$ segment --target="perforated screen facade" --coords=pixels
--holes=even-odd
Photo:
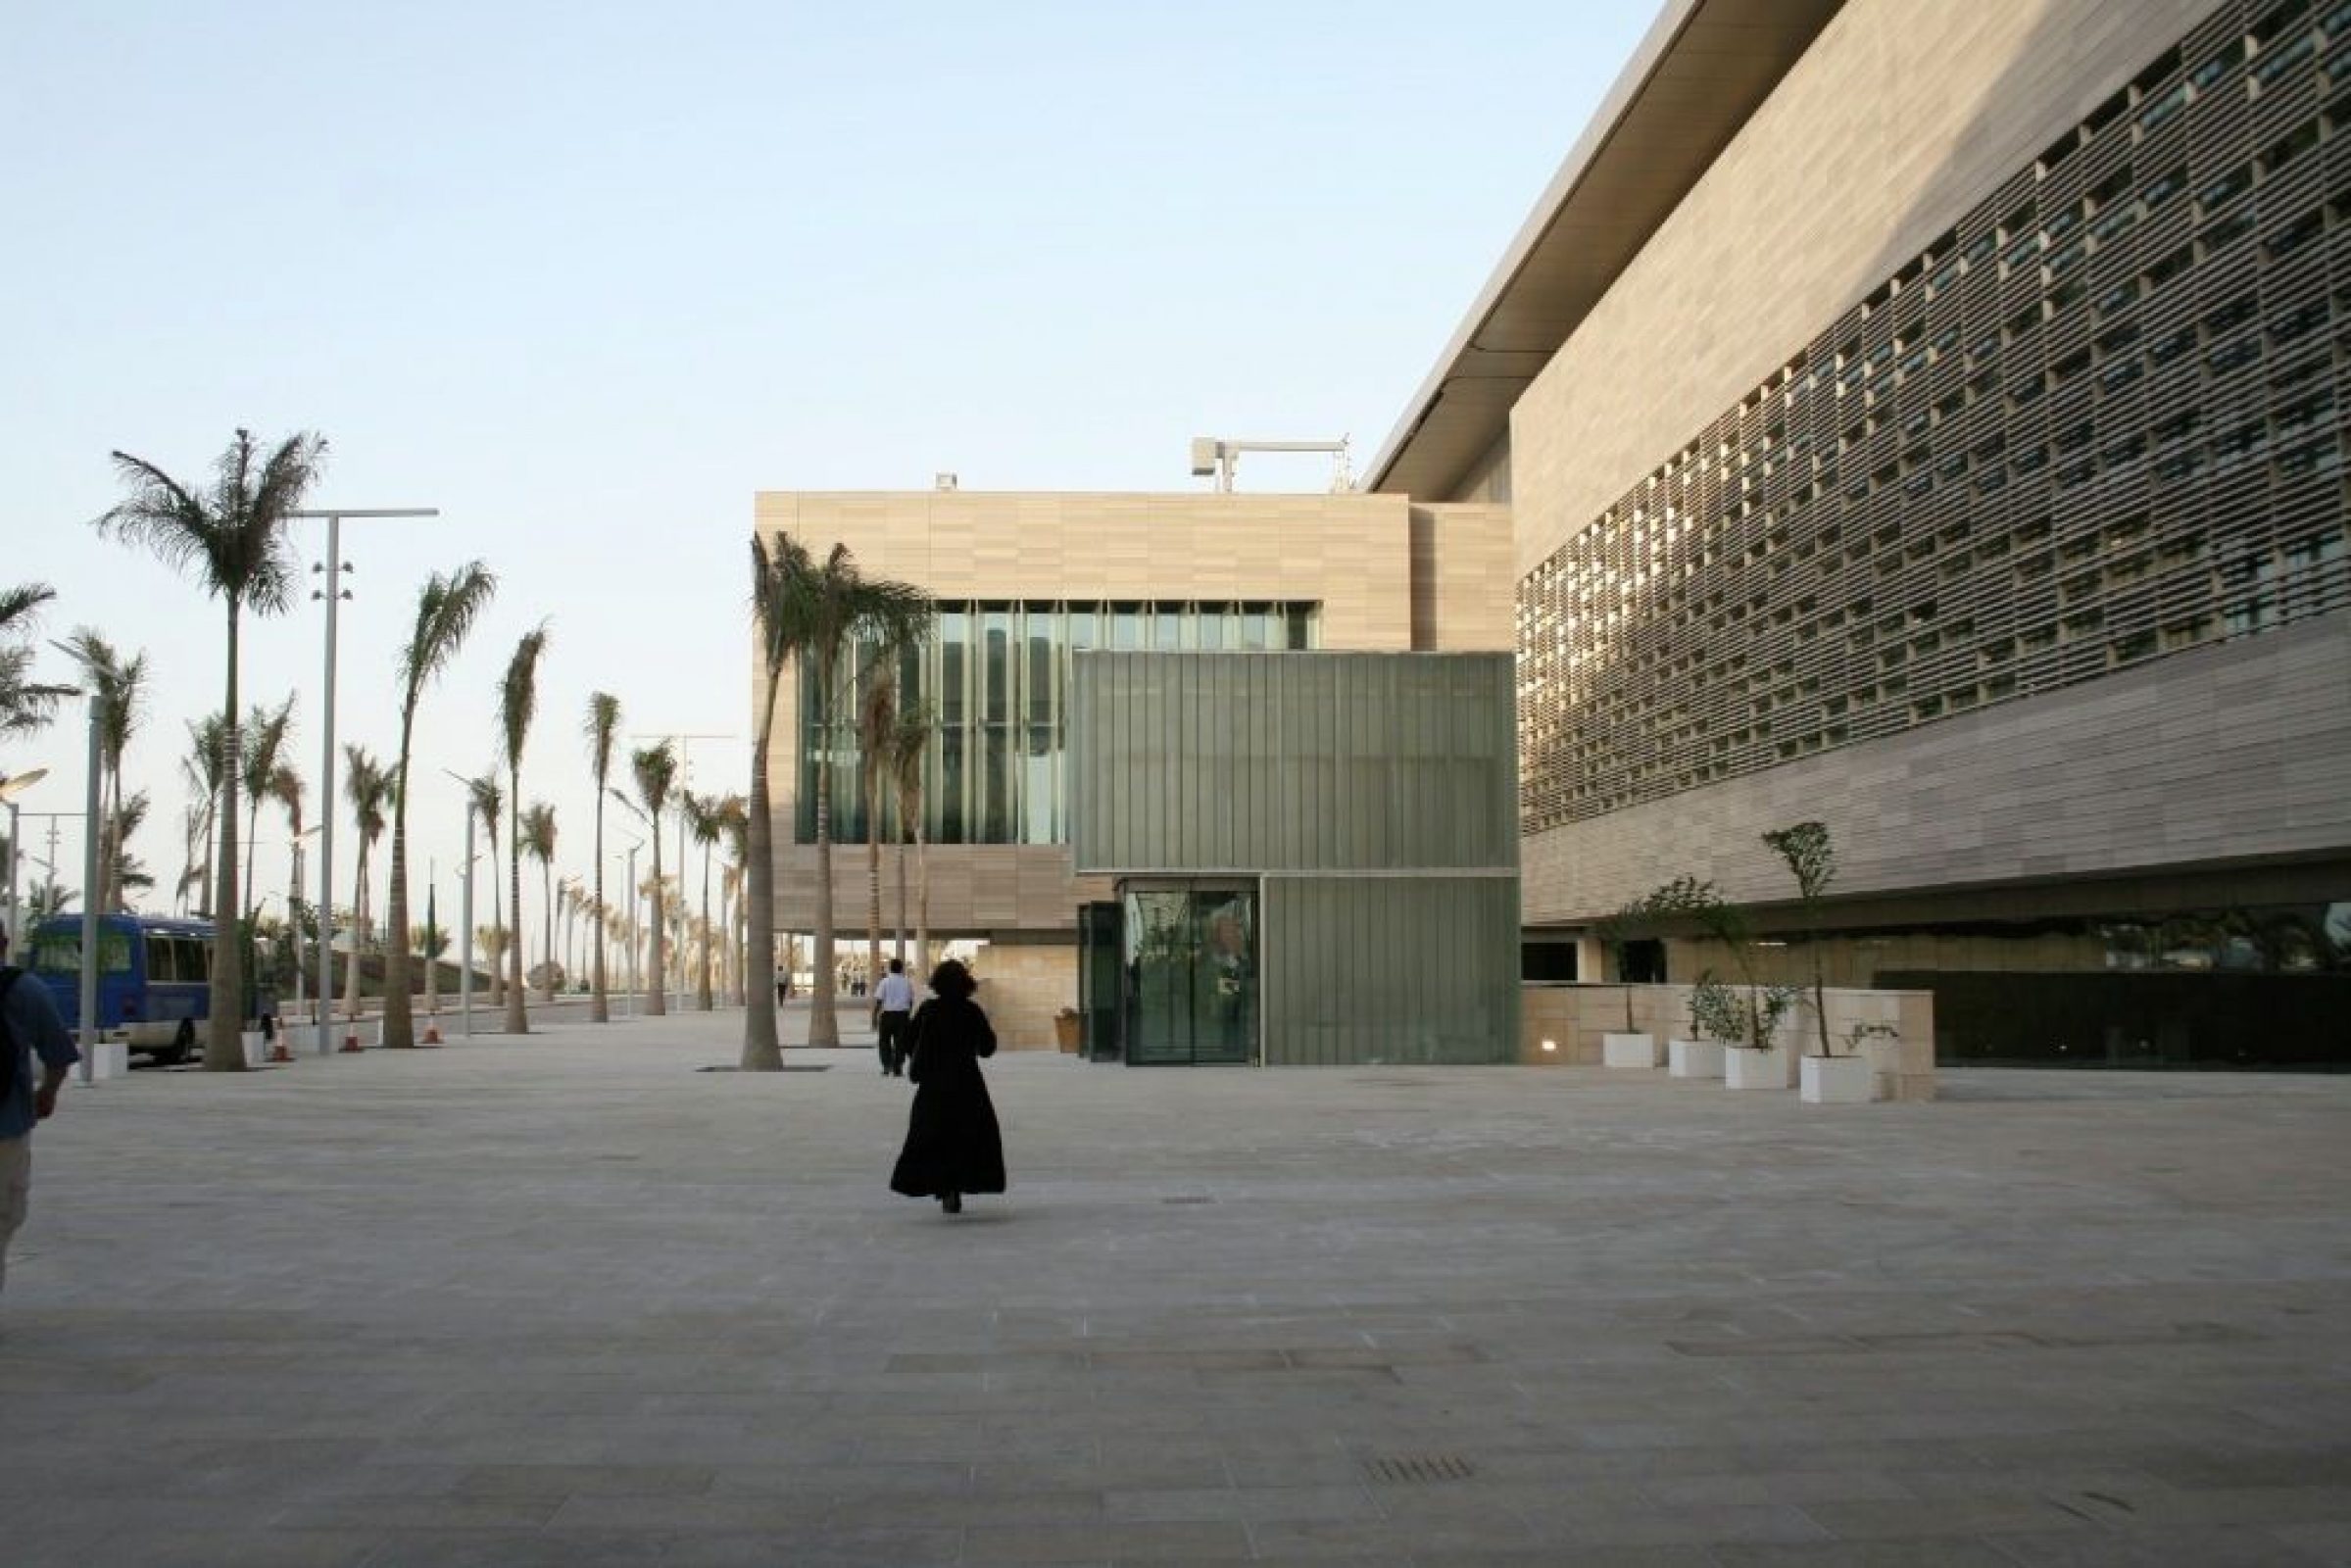
[[[2351,605],[2341,425],[2351,370],[2351,2],[2226,5],[1996,190],[1522,579],[1518,594],[1523,822],[1536,832]]]

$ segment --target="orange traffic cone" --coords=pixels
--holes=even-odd
[[[422,1043],[428,1046],[437,1046],[443,1043],[436,1021],[428,1020]]]

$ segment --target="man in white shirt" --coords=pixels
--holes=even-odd
[[[905,1036],[914,1003],[913,986],[905,974],[903,960],[894,957],[889,961],[888,971],[875,990],[875,1018],[881,1069],[885,1076],[904,1076],[907,1048]]]

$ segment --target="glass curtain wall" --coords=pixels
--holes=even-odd
[[[1077,649],[1109,648],[1200,651],[1298,650],[1314,646],[1316,607],[1307,603],[1182,601],[941,601],[935,640],[901,657],[898,672],[901,711],[932,702],[940,729],[924,764],[923,807],[927,839],[934,844],[1056,844],[1066,839],[1067,788],[1064,759],[1070,654]],[[869,646],[846,659],[843,688],[829,705],[819,705],[815,673],[804,663],[801,673],[801,773],[796,813],[796,839],[813,843],[818,771],[829,771],[832,837],[842,843],[866,837],[865,783],[856,719],[861,689],[875,677]],[[881,837],[895,842],[904,831],[893,789],[883,789]]]

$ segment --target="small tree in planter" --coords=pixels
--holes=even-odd
[[[1784,1057],[1775,1057],[1780,1027],[1801,993],[1800,987],[1765,983],[1756,972],[1755,945],[1739,909],[1721,899],[1710,884],[1683,879],[1675,885],[1684,895],[1676,913],[1693,920],[1700,930],[1726,950],[1737,976],[1728,982],[1708,970],[1701,975],[1690,996],[1690,1013],[1697,1032],[1739,1053],[1726,1061],[1726,1082],[1732,1088],[1786,1087],[1788,1078]]]
[[[1625,978],[1625,946],[1634,938],[1677,918],[1690,915],[1710,901],[1717,902],[1711,884],[1685,875],[1632,901],[1595,925],[1595,936],[1615,950],[1625,1010],[1624,1032],[1603,1036],[1603,1046],[1612,1065],[1656,1065],[1656,1046],[1652,1037],[1638,1029],[1633,1009],[1634,984]]]
[[[1819,1055],[1826,1057],[1836,1055],[1827,1022],[1824,971],[1820,947],[1820,906],[1837,868],[1829,828],[1818,820],[1808,820],[1761,834],[1762,842],[1781,858],[1796,881],[1805,915]]]

